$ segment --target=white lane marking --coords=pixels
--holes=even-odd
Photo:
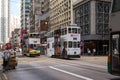
[[[49,68],[62,72],[76,77],[86,80],[93,80],[93,79],[83,76],[73,73],[60,69],[50,66],[49,67]]]

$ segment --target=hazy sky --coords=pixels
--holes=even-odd
[[[15,15],[20,15],[20,0],[10,0],[10,14]]]

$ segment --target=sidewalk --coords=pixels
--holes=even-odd
[[[107,60],[107,56],[81,56],[81,59],[85,61],[93,61],[106,62]]]
[[[102,61],[107,61],[107,56],[81,56],[81,59],[86,60],[90,60],[90,61],[94,60],[95,62],[95,60],[99,61],[97,60]]]
[[[97,64],[102,65],[103,65],[107,66],[107,56],[81,56],[80,60],[81,58],[81,61],[84,61]]]

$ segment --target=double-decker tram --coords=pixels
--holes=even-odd
[[[119,21],[120,17],[120,0],[113,0],[112,5],[110,17],[110,49],[108,59],[108,72],[115,75],[120,75],[120,19]]]
[[[27,44],[27,48],[28,52],[25,54],[28,56],[40,56],[40,34],[38,33],[29,33],[28,40],[26,44]]]
[[[81,54],[80,43],[81,40],[80,35],[80,27],[78,27],[78,26],[74,24],[75,25],[70,25],[63,28],[58,29],[51,31],[48,33],[47,44],[47,55],[51,57],[55,56],[54,57],[69,58],[79,58]]]

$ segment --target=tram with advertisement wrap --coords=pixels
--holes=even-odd
[[[57,29],[53,31],[48,32],[47,45],[47,55],[51,57],[55,57],[68,58],[80,58],[81,53],[80,42],[81,40],[80,35],[81,37],[80,32],[80,27],[79,27],[75,24],[71,25],[70,25],[63,28]]]
[[[114,75],[119,75],[120,77],[120,19],[119,21],[120,17],[120,0],[113,0],[112,5],[110,17],[110,45],[108,59],[108,72]]]
[[[28,56],[40,56],[40,34],[38,33],[29,33],[27,44],[27,47],[28,53],[25,54]]]

